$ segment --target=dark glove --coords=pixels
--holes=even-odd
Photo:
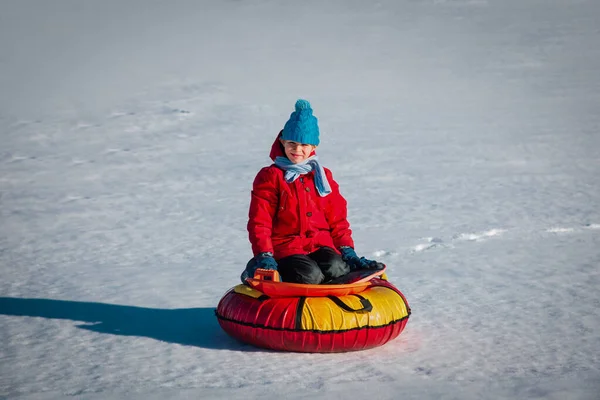
[[[256,269],[277,270],[278,265],[274,258],[273,259],[273,254],[269,252],[264,252],[266,253],[262,253],[255,257],[256,261]]]
[[[358,256],[353,248],[347,246],[343,246],[340,250],[343,259],[350,267],[352,271],[362,269],[384,269],[384,264]]]
[[[245,269],[241,275],[241,279],[242,283],[245,283],[247,278],[253,278],[255,271],[259,268],[269,270],[277,270],[277,263],[273,257],[273,254],[269,252],[265,252],[259,254],[249,261]]]

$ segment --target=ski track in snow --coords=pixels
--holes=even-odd
[[[574,227],[555,226],[534,230],[528,232],[524,229],[513,229],[493,228],[485,231],[464,233],[458,233],[451,236],[451,238],[446,240],[442,237],[431,237],[423,238],[424,241],[413,246],[409,249],[408,253],[419,253],[425,251],[436,249],[443,249],[452,248],[463,242],[481,242],[493,239],[498,239],[505,235],[515,232],[525,237],[534,233],[541,234],[554,234],[559,235],[593,233],[600,231],[600,224],[592,223]],[[397,256],[403,252],[399,251],[385,250],[381,249],[372,252],[372,256],[376,258],[390,257]]]

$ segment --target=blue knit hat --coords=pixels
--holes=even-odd
[[[303,144],[319,145],[319,131],[317,118],[313,116],[313,111],[310,104],[307,100],[300,99],[295,102],[295,111],[290,116],[284,127],[282,135],[282,139],[292,141]]]

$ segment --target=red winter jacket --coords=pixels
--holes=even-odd
[[[339,191],[339,186],[333,179],[331,171],[325,167],[326,176],[333,192],[324,197],[319,196],[314,181],[314,171],[303,175],[290,184],[284,180],[284,171],[273,164],[261,169],[254,180],[249,212],[248,231],[254,255],[264,252],[273,252],[275,260],[295,254],[307,254],[325,246],[338,250],[340,246],[354,246],[347,216],[347,203]],[[270,155],[273,160],[278,156],[286,156],[278,137],[273,144]]]

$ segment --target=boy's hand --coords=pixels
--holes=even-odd
[[[269,270],[277,270],[277,263],[273,257],[273,253],[266,252],[260,254],[255,257],[256,259],[256,267],[255,269],[259,268]]]
[[[373,260],[369,260],[364,257],[359,257],[353,248],[346,246],[342,246],[340,250],[343,260],[350,266],[351,270],[368,269],[383,269],[384,265],[383,264]]]
[[[246,283],[246,278],[253,278],[255,273],[256,269],[260,268],[268,270],[277,270],[277,263],[273,257],[273,254],[269,252],[264,252],[266,253],[261,253],[256,256],[250,261],[241,275],[240,280],[241,278],[242,283]]]

